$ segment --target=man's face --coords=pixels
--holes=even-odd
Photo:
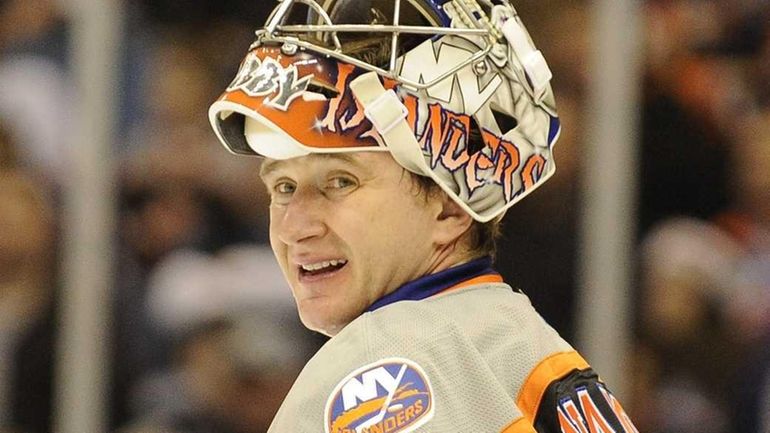
[[[270,235],[272,248],[291,287],[303,322],[309,328],[332,336],[367,309],[373,302],[407,282],[431,272],[437,261],[437,247],[433,233],[438,230],[435,220],[441,212],[440,200],[421,194],[412,177],[398,165],[387,152],[358,152],[338,155],[311,155],[280,161],[267,159],[263,164],[262,175],[271,197],[270,214]]]

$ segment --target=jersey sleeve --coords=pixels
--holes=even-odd
[[[565,376],[548,384],[534,411],[533,425],[538,433],[639,433],[617,399],[599,379],[597,374],[589,367],[580,369],[574,369]]]

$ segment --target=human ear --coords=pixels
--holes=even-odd
[[[436,217],[436,230],[434,236],[436,243],[440,245],[447,245],[456,242],[462,235],[468,231],[473,222],[472,218],[460,205],[450,198],[447,194],[444,193],[435,199],[440,201],[440,211]]]

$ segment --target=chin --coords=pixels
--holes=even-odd
[[[337,315],[323,314],[317,311],[309,312],[300,308],[300,319],[305,327],[311,330],[325,335],[331,337],[340,332],[350,321],[340,321],[341,317],[338,313]]]
[[[304,325],[309,329],[313,331],[318,332],[327,336],[331,337],[335,335],[344,328],[345,324],[340,324],[329,321],[309,320],[303,320]]]
[[[298,307],[300,319],[303,325],[310,330],[327,334],[324,330],[326,327],[326,320],[324,320],[323,315],[317,311],[317,307],[311,308],[307,305],[303,305],[303,303],[298,303]]]

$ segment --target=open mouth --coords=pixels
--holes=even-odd
[[[299,266],[300,276],[305,277],[318,276],[332,273],[341,269],[347,264],[347,260],[340,259],[338,260],[333,260],[304,265]]]

